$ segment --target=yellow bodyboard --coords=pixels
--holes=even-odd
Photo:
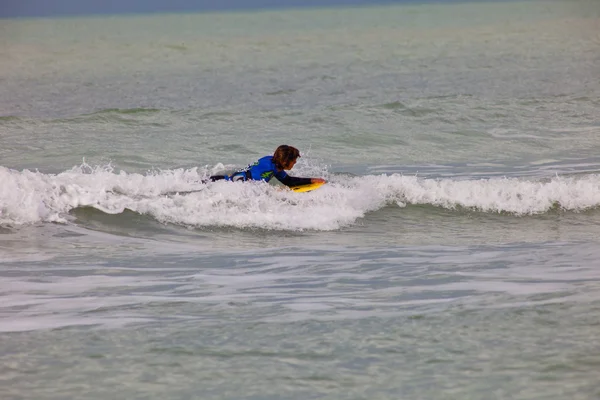
[[[325,183],[319,182],[317,183],[313,183],[304,185],[296,186],[292,186],[288,188],[292,190],[292,191],[297,192],[306,192],[314,190],[322,186]]]

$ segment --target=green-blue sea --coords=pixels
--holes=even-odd
[[[496,399],[585,400],[600,398],[600,2],[593,0],[521,0],[229,12],[0,20],[0,396],[1,400],[126,399],[278,400],[339,399],[365,400]],[[302,155],[290,175],[325,178],[329,183],[315,191],[295,194],[274,182],[203,182],[210,175],[239,169],[272,152],[281,144],[296,146]]]

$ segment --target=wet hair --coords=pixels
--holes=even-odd
[[[298,158],[300,157],[300,153],[298,149],[294,147],[286,145],[280,145],[275,151],[273,158],[273,162],[277,168],[277,169],[282,170],[287,169],[290,164]]]

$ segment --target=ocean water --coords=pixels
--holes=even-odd
[[[600,399],[600,2],[561,0],[425,4],[248,12],[0,20],[0,399]],[[324,177],[329,184],[311,193],[294,193],[272,183],[201,183],[210,174],[241,168],[283,144],[295,145],[303,154],[291,175]]]

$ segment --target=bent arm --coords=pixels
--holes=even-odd
[[[277,177],[278,180],[283,184],[289,187],[293,186],[297,186],[304,185],[312,183],[313,178],[309,178],[293,177],[286,174],[285,177]]]

